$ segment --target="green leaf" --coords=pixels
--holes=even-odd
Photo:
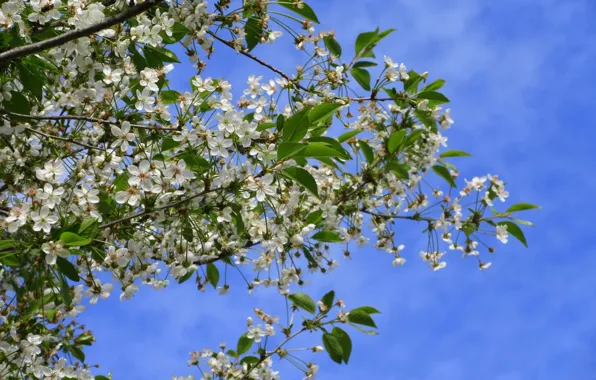
[[[432,167],[432,170],[438,175],[446,181],[447,181],[449,185],[455,188],[457,186],[456,185],[448,169],[443,166],[437,165],[436,165]]]
[[[175,63],[180,63],[180,61],[176,55],[176,54],[169,50],[163,47],[157,46],[159,47],[153,47],[146,44],[143,49],[146,58],[149,62],[149,56],[153,56],[151,57],[162,62]]]
[[[432,129],[432,130],[436,130],[436,120],[432,117],[432,112],[428,111],[415,110],[414,113],[420,122],[425,126]]]
[[[431,101],[435,104],[442,104],[450,102],[449,99],[442,94],[438,92],[434,91],[424,91],[426,92],[421,92],[416,96],[420,99],[427,99]]]
[[[358,142],[368,164],[372,164],[374,161],[374,154],[372,148],[365,142],[361,140]]]
[[[351,339],[347,333],[342,329],[338,327],[334,327],[331,334],[336,337],[342,348],[342,358],[345,363],[348,364],[352,349],[352,343]]]
[[[348,321],[353,323],[371,327],[376,328],[376,325],[373,320],[369,315],[369,314],[364,311],[360,310],[353,310],[348,313]]]
[[[308,113],[310,109],[304,109],[290,117],[286,119],[284,123],[282,140],[285,142],[297,142],[301,140],[308,132],[310,125],[309,120]]]
[[[60,240],[64,242],[66,246],[84,246],[89,244],[93,241],[91,239],[82,237],[74,233],[70,232],[65,232],[60,235]]]
[[[367,49],[372,48],[374,44],[378,41],[379,37],[378,34],[378,30],[376,31],[360,33],[358,36],[355,43],[355,55],[357,56],[363,51]]]
[[[342,143],[363,132],[363,130],[352,130],[354,131],[350,131],[343,134],[338,137],[337,140],[340,143]]]
[[[506,212],[514,212],[528,210],[535,209],[539,209],[542,207],[533,204],[527,203],[517,203],[508,208]]]
[[[306,148],[308,144],[304,144],[295,142],[283,142],[278,145],[277,156],[279,160],[291,157],[297,154]]]
[[[411,69],[408,73],[408,78],[409,79],[404,82],[404,90],[409,93],[413,94],[417,92],[418,86],[420,82],[423,78],[418,73]]]
[[[400,130],[395,132],[390,136],[390,137],[388,141],[388,149],[389,153],[394,153],[404,140],[406,135],[406,131],[404,130]]]
[[[356,68],[370,67],[377,66],[377,64],[376,62],[368,61],[358,61],[351,67]]]
[[[327,231],[320,231],[318,232],[312,236],[312,239],[322,242],[342,242],[343,240],[339,234],[335,232]]]
[[[361,306],[363,307],[358,307],[352,310],[351,312],[356,311],[360,311],[364,312],[368,314],[380,314],[380,311],[372,307],[368,306]]]
[[[97,375],[94,380],[111,380],[108,377],[101,375]]]
[[[58,270],[71,280],[77,282],[81,279],[80,278],[78,272],[74,266],[74,265],[64,258],[60,257],[58,257],[56,261],[56,264],[58,268]]]
[[[409,171],[410,167],[406,164],[396,161],[391,161],[387,163],[385,169],[390,170],[395,173],[397,177],[404,180],[408,180],[410,178]]]
[[[180,146],[180,142],[176,141],[170,136],[169,136],[165,138],[162,143],[162,147],[161,147],[163,152],[173,149],[179,146]]]
[[[28,100],[22,93],[14,91],[10,91],[11,95],[12,95],[11,100],[4,100],[5,108],[13,112],[27,115],[30,114],[30,105]]]
[[[322,210],[318,210],[311,213],[306,217],[305,222],[306,225],[310,224],[314,224],[316,226],[323,220],[322,216],[323,212]]]
[[[323,38],[325,46],[326,46],[327,50],[333,55],[337,57],[341,57],[342,51],[341,45],[338,43],[336,39],[330,36],[327,36]]]
[[[455,157],[471,157],[471,154],[468,153],[464,151],[458,150],[449,150],[444,152],[438,157],[442,158]]]
[[[219,283],[220,275],[218,268],[213,263],[209,263],[207,266],[207,278],[208,280],[215,289]]]
[[[185,282],[189,279],[191,278],[195,271],[194,269],[192,270],[188,270],[186,274],[180,278],[178,279],[178,283],[181,284]]]
[[[246,335],[242,335],[239,339],[237,345],[236,354],[239,356],[247,352],[252,346],[254,342],[254,339],[249,339]]]
[[[332,290],[331,291],[327,293],[322,297],[321,301],[327,308],[326,312],[327,312],[333,307],[335,294],[333,290]]]
[[[344,354],[343,349],[338,337],[332,334],[328,333],[324,333],[322,337],[323,344],[331,359],[336,363],[340,364],[344,358]]]
[[[172,30],[172,36],[168,36],[163,30],[160,34],[162,38],[166,44],[172,44],[177,42],[184,38],[184,37],[190,33],[190,30],[184,25],[178,22],[176,22],[172,27],[171,32]]]
[[[283,3],[281,0],[278,4],[288,9],[292,10],[292,11],[308,20],[312,21],[316,23],[320,23],[315,13],[311,7],[303,1],[301,3],[299,7],[293,7],[293,1],[284,0]]]
[[[316,313],[316,307],[315,303],[310,296],[304,293],[295,293],[288,296],[289,300],[293,302],[297,307],[314,314]]]
[[[71,346],[70,345],[69,350],[76,359],[77,359],[82,363],[86,362],[85,361],[85,355],[83,351],[79,347],[75,346]]]
[[[69,286],[64,275],[59,275],[60,281],[60,290],[62,297],[63,301],[66,306],[70,306],[72,303],[72,295],[71,297]]]
[[[43,87],[45,80],[45,76],[42,75],[43,72],[40,70],[34,69],[24,64],[20,63],[16,65],[19,75],[19,79],[23,85],[23,90],[29,92],[34,95],[37,99],[41,100],[43,93]]]
[[[438,90],[443,87],[446,82],[442,79],[439,79],[429,84],[422,89],[423,93],[425,91],[434,91]]]
[[[517,239],[526,247],[528,247],[527,242],[527,241],[523,232],[520,227],[516,224],[512,222],[507,221],[503,221],[498,223],[498,225],[503,225],[507,226],[507,232],[511,235],[515,237]]]
[[[246,33],[245,38],[247,47],[249,51],[253,50],[256,45],[260,43],[262,34],[263,32],[262,25],[260,24],[258,19],[254,17],[250,17],[247,21],[245,27],[245,31]]]
[[[350,154],[344,148],[336,139],[330,137],[324,136],[320,136],[316,137],[312,137],[308,139],[309,143],[321,143],[333,149],[339,153],[341,158],[346,160],[350,160],[351,158]]]
[[[172,90],[162,90],[160,94],[160,98],[161,98],[164,104],[173,104],[177,102],[181,94],[179,92]]]
[[[78,231],[78,235],[84,238],[93,239],[99,232],[99,224],[96,218],[86,218],[81,224]]]
[[[308,115],[309,121],[311,125],[317,125],[318,123],[326,121],[333,116],[336,111],[342,105],[333,103],[325,103],[317,106],[312,109]]]
[[[360,85],[364,90],[369,91],[370,91],[371,87],[370,86],[371,78],[370,74],[367,70],[360,68],[352,68],[351,73],[354,78]]]
[[[245,363],[249,365],[258,363],[259,361],[260,360],[256,357],[252,356],[245,356],[241,361],[240,359],[240,364],[245,364]]]
[[[258,132],[262,131],[276,127],[276,124],[274,123],[269,122],[259,123],[256,129]]]
[[[314,195],[318,197],[318,189],[317,184],[315,180],[311,174],[307,170],[297,167],[288,167],[283,170],[285,174],[286,174],[297,182],[304,187]]]
[[[310,142],[303,151],[301,151],[299,155],[305,157],[311,157],[315,158],[324,157],[342,157],[345,155],[344,152],[340,152],[327,144],[322,142]]]

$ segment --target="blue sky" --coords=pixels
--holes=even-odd
[[[309,286],[307,292],[320,296],[333,287],[349,306],[373,305],[383,312],[377,317],[380,335],[375,337],[353,332],[354,348],[350,365],[339,366],[320,355],[320,379],[395,379],[596,380],[596,256],[590,217],[596,214],[596,208],[589,196],[596,193],[594,142],[596,138],[596,43],[596,3],[592,0],[505,0],[494,2],[479,0],[382,0],[339,1],[310,0],[325,28],[334,28],[345,51],[351,51],[356,34],[376,28],[398,28],[376,50],[378,56],[387,55],[413,69],[448,81],[444,91],[451,100],[455,124],[448,134],[450,148],[468,150],[474,157],[457,161],[463,177],[498,172],[507,182],[511,202],[528,201],[544,207],[528,215],[538,227],[525,229],[530,249],[514,241],[498,250],[491,259],[493,265],[488,271],[478,272],[475,262],[449,253],[447,269],[432,273],[416,256],[423,244],[419,227],[404,222],[402,240],[407,246],[405,267],[392,268],[390,256],[368,248],[357,251],[352,261],[342,261],[339,270]],[[186,365],[189,351],[216,346],[221,340],[233,344],[245,328],[245,319],[254,307],[280,301],[269,292],[259,292],[249,298],[242,287],[233,288],[230,295],[222,297],[213,292],[198,293],[190,283],[161,291],[145,288],[131,301],[119,303],[117,294],[84,312],[83,321],[99,339],[86,353],[90,363],[99,363],[104,372],[113,371],[115,379],[168,379],[174,374],[183,375],[193,373]],[[229,77],[238,91],[249,73],[254,72],[273,77],[221,45],[218,60],[207,69],[208,75]],[[288,71],[303,61],[286,36],[278,44],[257,48],[257,53]],[[282,365],[282,379],[300,378],[298,373]],[[187,83],[187,75],[180,75],[180,83]]]

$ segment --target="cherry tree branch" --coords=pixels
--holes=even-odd
[[[285,79],[294,84],[300,89],[307,92],[311,92],[310,90],[300,84],[296,79],[292,78],[287,74],[268,63],[264,61],[252,54],[244,50],[240,50],[239,53],[247,57],[272,71],[276,73]],[[346,99],[351,102],[376,101],[392,101],[392,98],[376,98],[373,96],[369,97],[338,97],[338,99]],[[232,43],[218,36],[214,33],[208,30],[207,33],[220,42],[233,49],[236,50]]]
[[[90,145],[70,139],[64,137],[53,135],[47,134],[43,132],[27,127],[25,127],[25,129],[33,133],[38,134],[47,138],[50,138],[59,140],[63,141],[88,148],[101,151],[106,151],[104,150],[106,149],[95,146]]]
[[[53,116],[33,115],[29,115],[12,112],[4,109],[0,109],[0,114],[3,114],[16,117],[25,118],[33,120],[74,120],[90,122],[101,124],[116,125],[121,125],[122,121],[112,121],[104,119],[95,118],[83,116],[67,115]],[[136,124],[129,124],[133,128],[145,129],[154,130],[172,131],[179,130],[179,128],[171,127],[164,127]]]
[[[0,54],[0,63],[4,63],[16,59],[40,52],[66,43],[79,38],[91,35],[105,29],[120,23],[130,18],[134,17],[159,4],[162,0],[145,0],[144,2],[129,8],[121,13],[104,19],[103,21],[85,28],[78,29],[70,31],[58,36],[32,44],[27,45],[14,48]]]

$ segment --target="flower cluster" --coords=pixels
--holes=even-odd
[[[518,224],[529,224],[510,215],[536,206],[518,203],[502,213],[493,209],[497,199],[504,203],[510,194],[497,174],[474,178],[457,191],[459,174],[448,158],[467,154],[460,151],[446,151],[446,132],[453,123],[447,98],[439,92],[445,81],[428,81],[428,73],[418,73],[386,56],[374,83],[368,70],[374,47],[392,31],[372,31],[358,36],[356,57],[342,62],[342,50],[332,32],[316,32],[314,11],[301,0],[277,3],[253,0],[234,10],[229,0],[218,0],[212,9],[202,0],[165,1],[147,0],[137,3],[70,0],[7,0],[0,7],[0,30],[9,46],[35,45],[51,36],[113,20],[111,16],[125,15],[125,20],[22,57],[19,48],[0,53],[11,70],[0,72],[0,367],[0,378],[94,378],[84,362],[83,346],[93,343],[93,335],[75,322],[78,314],[115,293],[124,301],[133,297],[143,284],[158,289],[193,278],[199,291],[211,286],[224,295],[232,288],[220,270],[228,265],[236,267],[246,281],[248,294],[259,288],[273,288],[297,307],[317,315],[296,332],[321,330],[322,325],[351,322],[374,327],[371,307],[344,313],[343,304],[327,294],[318,304],[294,291],[312,279],[340,266],[333,243],[341,243],[345,258],[351,258],[351,246],[371,245],[390,254],[393,266],[404,265],[411,255],[395,237],[397,221],[422,223],[429,244],[420,256],[434,271],[446,267],[445,251],[461,251],[464,257],[475,256],[481,270],[491,265],[481,260],[481,246],[493,251],[481,235],[492,235],[505,244],[510,235],[526,243]],[[203,378],[279,378],[272,357],[289,358],[283,343],[268,352],[266,342],[294,336],[291,327],[257,309],[258,324],[250,320],[238,347],[254,344],[261,356],[243,360],[240,350],[193,353],[189,364],[207,363],[210,373]],[[250,53],[256,44],[283,40],[285,35],[269,27],[280,24],[272,7],[281,7],[303,19],[294,35],[294,45],[308,56],[307,63],[290,76]],[[218,56],[216,47],[234,49],[274,73],[272,77],[249,75],[244,89],[235,90],[227,80],[206,75],[208,64]],[[333,360],[346,362],[350,352],[339,353],[335,341],[347,343],[344,332],[336,326],[322,337]],[[190,88],[172,89],[178,65],[189,65],[198,72],[189,79]],[[311,362],[301,368],[307,379],[313,378],[319,366]],[[178,43],[189,59],[183,63],[169,46]],[[347,97],[357,83],[369,96]],[[341,308],[331,322],[322,322],[332,307]]]

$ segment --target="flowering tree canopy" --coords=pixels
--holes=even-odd
[[[350,333],[375,331],[375,307],[343,304],[340,288],[321,295],[309,295],[303,278],[315,279],[337,266],[337,258],[358,253],[353,247],[369,244],[389,254],[387,262],[399,266],[412,255],[395,237],[395,226],[407,223],[421,227],[429,239],[419,256],[435,271],[446,267],[445,252],[451,249],[471,257],[481,270],[491,266],[483,257],[494,249],[483,240],[485,235],[506,243],[510,235],[526,244],[517,212],[538,207],[526,202],[496,209],[509,195],[497,174],[460,180],[450,158],[469,155],[459,150],[446,150],[445,132],[453,123],[441,79],[433,80],[387,57],[376,59],[374,47],[394,30],[375,30],[358,35],[353,48],[339,45],[332,31],[316,31],[316,12],[302,0],[218,0],[211,4],[201,0],[0,0],[0,379],[107,379],[86,365],[84,347],[96,341],[94,336],[76,321],[88,306],[112,296],[129,299],[145,284],[156,289],[193,280],[200,291],[213,287],[221,294],[228,292],[228,273],[244,277],[249,294],[264,286],[276,289],[288,308],[287,318],[270,315],[265,304],[248,319],[246,331],[232,346],[192,353],[189,363],[203,379],[279,379],[274,361],[299,357],[293,338],[308,330],[316,340],[305,350],[324,351],[337,363],[348,363],[352,348]],[[245,87],[235,92],[227,79],[207,76],[222,49],[235,49],[239,61],[252,60],[270,71],[271,77],[250,76]],[[276,42],[282,36],[309,57],[294,73],[285,73],[251,53],[256,45]],[[187,89],[173,88],[170,81],[178,64],[195,68]],[[293,360],[304,378],[314,378],[318,364]],[[378,76],[369,69],[378,65]]]

